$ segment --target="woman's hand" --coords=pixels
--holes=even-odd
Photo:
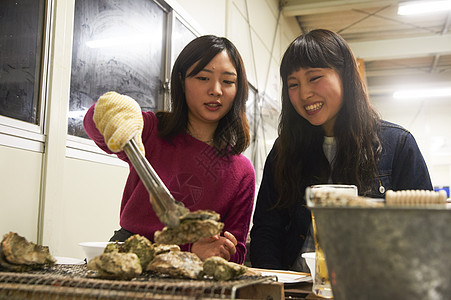
[[[233,234],[226,231],[223,236],[216,235],[211,237],[203,238],[192,244],[191,248],[191,252],[195,253],[198,256],[203,260],[210,257],[214,256],[218,256],[223,258],[229,261],[231,256],[236,253],[236,249],[237,241]]]
[[[119,94],[115,92],[107,92],[100,97],[97,102],[94,110],[93,119],[99,132],[104,136],[105,142],[110,150],[113,152],[117,152],[122,151],[124,145],[130,140],[134,138],[138,145],[138,147],[143,154],[145,153],[144,147],[142,141],[143,119],[141,109],[139,105],[135,100],[128,96]]]

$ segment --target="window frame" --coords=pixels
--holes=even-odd
[[[53,8],[54,10],[54,0],[45,0],[44,5],[43,38],[41,45],[41,56],[38,63],[41,65],[39,75],[35,80],[39,81],[39,88],[37,93],[39,110],[38,113],[38,123],[34,124],[27,122],[4,116],[0,116],[0,145],[42,153],[44,152],[45,138],[45,122],[47,107],[47,102],[48,78],[50,63],[51,35]]]
[[[4,146],[42,153],[44,153],[47,133],[46,126],[46,121],[48,110],[49,71],[50,67],[52,43],[51,37],[52,27],[52,18],[54,11],[55,0],[44,0],[44,9],[43,36],[41,47],[41,56],[39,62],[41,65],[39,76],[36,80],[39,80],[38,101],[39,105],[38,117],[38,125],[4,116],[0,116],[0,146]],[[167,15],[167,29],[165,45],[166,49],[165,54],[163,78],[164,82],[163,109],[169,109],[169,85],[171,69],[174,61],[172,55],[173,51],[172,46],[172,26],[176,19],[182,23],[189,30],[196,36],[200,35],[200,30],[196,28],[197,24],[187,16],[187,14],[177,3],[170,0],[149,0],[157,4]],[[126,164],[115,156],[106,153],[97,147],[92,140],[67,134],[66,137],[66,157],[86,160],[121,166],[126,166]]]
[[[164,78],[161,79],[164,83],[163,102],[163,110],[169,110],[170,106],[170,92],[169,85],[172,67],[176,57],[173,57],[173,46],[172,42],[173,30],[173,25],[176,19],[180,22],[190,31],[196,36],[200,36],[200,30],[196,28],[198,26],[194,21],[187,17],[188,15],[179,5],[171,1],[165,0],[148,0],[153,1],[167,13],[166,24],[167,32],[164,46],[166,49],[164,56],[163,69]],[[119,166],[128,167],[126,163],[115,156],[116,155],[106,153],[102,150],[90,139],[67,134],[66,141],[66,157],[69,158],[80,159],[94,162],[98,162],[106,164]]]

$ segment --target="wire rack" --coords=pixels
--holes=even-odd
[[[283,286],[277,285],[275,276],[242,276],[238,280],[230,281],[198,280],[189,280],[153,277],[141,278],[131,281],[96,279],[98,278],[74,278],[66,276],[47,274],[35,274],[0,272],[0,299],[130,299],[258,299],[262,299],[277,299],[279,294],[283,295]]]

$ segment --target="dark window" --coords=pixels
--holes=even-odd
[[[144,111],[163,109],[163,81],[164,77],[167,13],[162,7],[151,0],[118,1],[96,0],[85,1],[81,0],[75,0],[75,9],[71,81],[68,127],[68,134],[82,137],[88,137],[83,129],[82,122],[86,110],[104,93],[108,91],[113,91],[130,96],[136,100]]]
[[[5,116],[35,124],[38,124],[40,120],[40,104],[39,99],[40,83],[41,63],[43,39],[43,32],[45,16],[44,12],[45,4],[45,0],[0,0],[0,115]]]
[[[175,60],[186,45],[196,37],[194,33],[187,28],[183,23],[176,18],[174,23],[173,26],[172,37],[171,35],[172,48],[173,52],[172,53],[172,66],[175,61]]]

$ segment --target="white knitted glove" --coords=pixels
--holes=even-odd
[[[100,97],[95,107],[93,118],[97,128],[103,136],[108,147],[113,152],[120,152],[128,141],[134,138],[137,143],[140,150],[144,155],[145,151],[142,141],[143,119],[141,109],[139,105],[135,100],[128,96],[119,94],[115,92],[107,92]]]

